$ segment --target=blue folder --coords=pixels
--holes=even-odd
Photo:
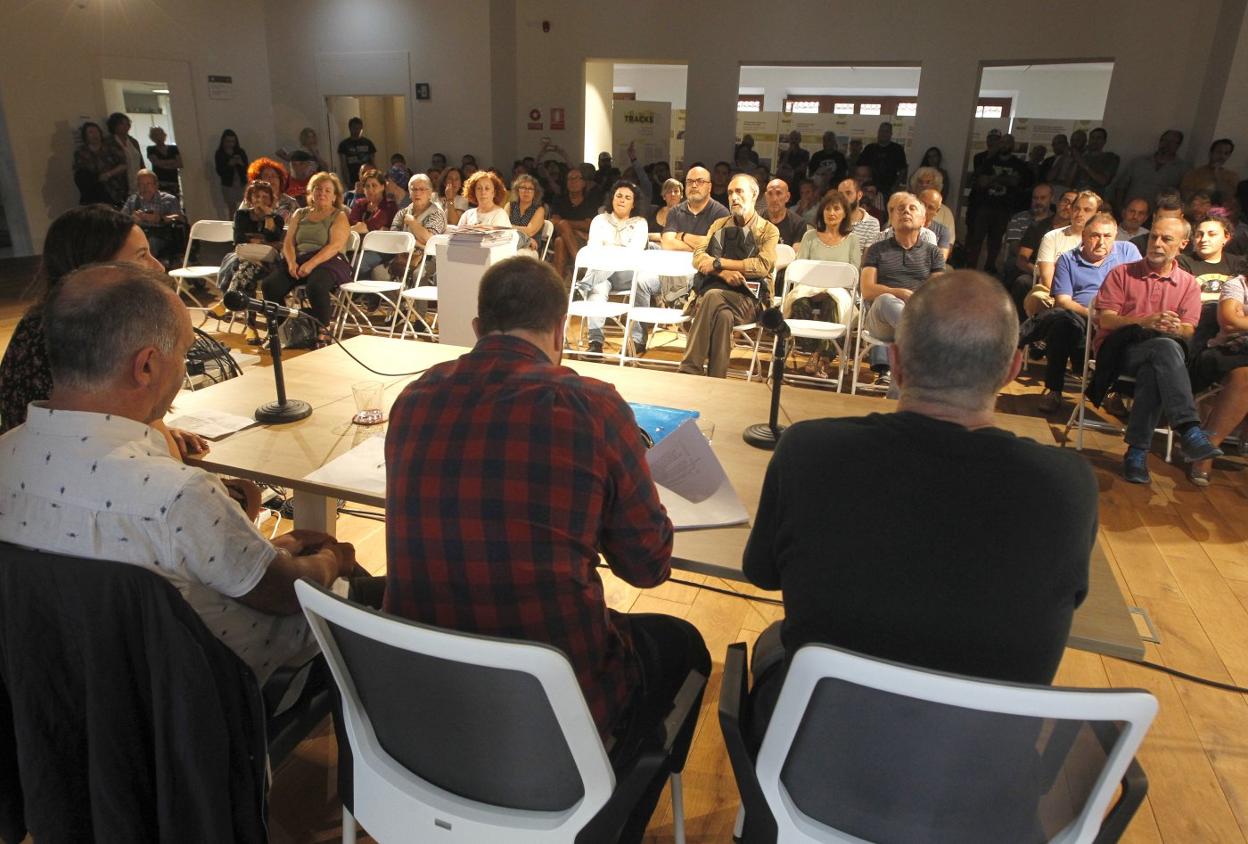
[[[653,443],[657,443],[677,428],[680,424],[689,419],[695,419],[699,416],[699,412],[694,410],[687,410],[630,402],[629,405],[632,409],[638,425],[648,433]]]

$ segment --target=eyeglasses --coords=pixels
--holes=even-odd
[[[686,185],[689,186],[703,185],[710,184],[712,180],[706,179],[686,179]]]

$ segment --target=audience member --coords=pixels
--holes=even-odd
[[[415,237],[418,249],[413,261],[418,260],[431,236],[444,233],[447,225],[443,211],[433,200],[433,186],[428,176],[418,172],[409,179],[408,188],[411,199],[410,204],[397,212],[391,222],[390,229],[396,231],[408,231]]]
[[[1040,175],[1043,163],[1047,155],[1047,148],[1042,144],[1033,144],[1028,145],[1026,166],[1030,174],[1033,184],[1040,182]]]
[[[290,219],[282,250],[284,261],[260,282],[264,299],[282,304],[286,296],[298,285],[305,285],[312,315],[322,326],[317,343],[323,345],[329,341],[328,329],[333,317],[332,298],[333,291],[352,277],[352,267],[343,254],[351,231],[347,211],[343,204],[343,186],[336,174],[321,172],[314,175],[308,185],[308,206],[298,210]]]
[[[921,197],[924,191],[932,190],[941,196],[941,204],[939,209],[935,214],[934,220],[938,222],[948,230],[951,242],[956,239],[956,221],[953,213],[943,202],[943,193],[946,184],[943,173],[939,168],[925,165],[916,169],[909,182],[910,192]]]
[[[893,127],[891,121],[883,121],[877,130],[877,140],[864,148],[855,166],[869,166],[872,172],[872,179],[884,199],[890,197],[896,187],[904,182],[908,165],[903,147],[892,141]]]
[[[755,650],[751,734],[763,736],[789,661],[804,644],[823,643],[918,667],[1009,682],[1041,684],[1052,682],[1066,646],[1073,613],[1088,593],[1088,561],[1097,536],[1097,483],[1089,464],[1072,451],[1038,444],[995,426],[994,397],[1019,371],[1015,309],[997,282],[976,272],[959,271],[932,280],[911,297],[890,350],[901,395],[896,413],[797,422],[785,432],[768,467],[743,562],[744,575],[759,588],[783,590],[784,620],[761,636]],[[854,494],[845,497],[810,494],[836,477],[854,477]],[[1044,518],[1021,521],[1018,515],[1035,509],[1039,501]],[[880,530],[881,508],[887,508],[887,529]],[[836,554],[829,554],[829,537],[835,537]]]
[[[1077,195],[1071,207],[1070,223],[1064,228],[1051,230],[1042,237],[1035,255],[1035,273],[1034,284],[1025,301],[1025,311],[1028,316],[1033,316],[1043,310],[1051,309],[1055,304],[1051,290],[1053,276],[1058,256],[1080,246],[1082,242],[1082,231],[1087,222],[1101,209],[1102,199],[1092,191],[1083,191]]]
[[[1116,176],[1120,163],[1119,155],[1104,149],[1108,137],[1106,129],[1099,127],[1086,134],[1086,143],[1074,144],[1072,134],[1072,149],[1074,165],[1074,176],[1072,186],[1078,190],[1091,190],[1103,195]],[[1080,129],[1075,135],[1082,134]]]
[[[123,204],[128,194],[126,172],[128,166],[123,150],[110,141],[106,141],[98,124],[89,121],[82,124],[80,131],[81,143],[74,153],[73,172],[75,184],[79,192],[79,204],[84,206],[96,203],[104,203],[118,208]]]
[[[984,266],[991,272],[995,267],[1002,239],[1011,216],[1019,209],[1029,188],[1029,175],[1024,164],[1014,154],[1014,136],[1007,133],[1002,136],[995,150],[980,163],[973,175],[976,186],[982,190],[973,224],[968,227],[966,262],[970,268],[977,268],[982,248],[986,246]]]
[[[747,161],[756,166],[759,162],[759,154],[754,150],[755,140],[751,134],[744,134],[740,143],[734,149],[734,160],[739,160],[743,153]]]
[[[232,217],[234,211],[241,203],[247,179],[247,167],[248,157],[245,151],[241,148],[237,134],[232,129],[227,129],[222,132],[217,149],[214,154],[214,166],[220,182],[223,200],[228,214]]]
[[[933,146],[927,149],[920,164],[920,168],[933,168],[939,173],[940,177],[939,183],[921,186],[920,190],[932,187],[943,192],[951,185],[949,175],[943,164],[943,152],[939,147]],[[910,192],[916,192],[913,183]]]
[[[953,231],[939,220],[939,215],[942,210],[948,211],[943,204],[943,197],[937,189],[926,189],[918,194],[919,198],[926,210],[925,229],[932,232],[946,262],[948,261],[953,245]]]
[[[520,256],[489,267],[480,282],[476,347],[456,360],[439,364],[405,388],[393,406],[386,445],[388,564],[384,611],[449,629],[547,643],[567,655],[601,736],[615,738],[609,758],[618,769],[663,732],[658,728],[689,671],[710,675],[710,657],[695,626],[667,615],[619,613],[608,608],[597,569],[600,553],[615,575],[637,588],[655,587],[669,577],[674,532],[650,476],[641,435],[631,411],[612,386],[560,366],[567,299],[560,278],[546,264]],[[657,773],[618,840],[639,842],[669,771]],[[689,730],[675,739],[675,770],[681,769],[692,735]]]
[[[799,179],[798,198],[792,209],[801,216],[810,225],[814,225],[822,194],[829,190],[836,191],[836,182],[832,183],[822,191],[818,190],[814,180],[810,178]]]
[[[438,185],[437,203],[442,210],[448,225],[457,225],[461,216],[472,205],[462,193],[463,183],[463,175],[459,168],[449,167],[444,170]]]
[[[662,233],[666,227],[670,212],[678,206],[684,199],[684,188],[680,180],[669,178],[664,181],[661,187],[662,204],[653,208],[651,213],[648,217],[649,240],[653,243],[661,243]]]
[[[645,249],[648,241],[647,224],[637,208],[638,190],[634,184],[626,180],[619,180],[611,187],[609,208],[592,219],[586,245],[641,251]],[[610,272],[603,270],[589,270],[581,279],[574,281],[577,289],[588,301],[606,301],[610,293],[620,293],[633,289],[632,303],[639,307],[648,307],[660,288],[659,277],[646,275],[629,270]],[[602,354],[604,341],[603,319],[590,317],[587,321],[589,342],[588,351],[595,354]],[[645,338],[642,323],[633,323],[631,337],[638,355],[645,351]]]
[[[404,168],[393,167],[385,173],[385,197],[393,202],[397,211],[401,211],[409,205],[411,200],[408,191],[408,183],[411,173]]]
[[[863,143],[861,139],[855,138],[849,141],[847,148],[846,158],[847,166],[851,172],[856,168],[863,149]]]
[[[286,168],[278,161],[267,157],[261,157],[250,163],[247,169],[247,183],[259,180],[267,182],[275,193],[275,209],[281,216],[283,221],[288,221],[290,217],[300,206],[298,201],[287,193],[288,179]]]
[[[816,227],[806,232],[796,250],[796,258],[847,263],[859,269],[863,252],[850,221],[851,208],[848,200],[836,190],[830,190],[819,205]],[[835,318],[827,311],[835,305],[826,289],[797,284],[789,289],[781,305],[782,314],[787,318],[791,316],[805,317],[812,316],[816,307],[822,309],[824,321],[841,322],[849,319],[850,314],[836,314]],[[804,372],[808,375],[828,378],[829,344],[821,343],[807,361]]]
[[[127,163],[125,196],[137,192],[137,175],[145,166],[138,142],[129,134],[132,124],[130,118],[123,113],[118,112],[110,115],[106,122],[109,135],[107,142],[112,143],[124,156]]]
[[[386,196],[384,179],[380,171],[374,168],[361,170],[359,195],[350,203],[348,215],[350,230],[359,234],[362,238],[370,232],[388,229],[398,211],[396,203]],[[361,246],[360,254],[356,256],[360,277],[371,278],[372,271],[388,258],[387,254],[369,250],[365,251]]]
[[[460,219],[459,226],[482,226],[500,228],[510,228],[511,224],[506,211],[498,204],[506,201],[507,189],[500,176],[489,170],[480,170],[467,180],[462,191],[463,195],[476,204],[465,212]]]
[[[561,277],[565,276],[574,260],[577,253],[587,240],[589,227],[601,203],[599,193],[590,189],[593,174],[591,165],[583,164],[568,170],[562,195],[553,200],[551,206],[551,219],[555,227],[554,266]]]
[[[620,170],[613,166],[613,160],[610,152],[602,151],[598,158],[598,165],[592,180],[596,194],[602,196],[610,186],[620,179]]]
[[[1194,227],[1206,219],[1213,206],[1212,196],[1208,191],[1198,190],[1193,193],[1187,201],[1184,213],[1185,219]]]
[[[1149,231],[1143,224],[1149,220],[1150,214],[1149,201],[1138,196],[1122,208],[1117,239],[1122,240],[1130,240],[1142,236],[1146,237]]]
[[[733,326],[756,321],[761,308],[770,303],[770,285],[774,273],[779,233],[775,226],[755,212],[759,186],[753,177],[741,174],[733,178],[728,185],[729,213],[710,224],[705,242],[693,251],[693,264],[698,273],[694,281],[695,311],[680,371],[691,374],[706,374],[712,377],[726,377],[731,354]],[[750,288],[757,283],[757,293]]]
[[[788,208],[790,193],[787,183],[783,179],[777,178],[767,183],[765,194],[764,215],[779,231],[780,243],[796,247],[810,227],[795,211]]]
[[[277,211],[274,187],[268,181],[257,179],[249,181],[244,193],[243,202],[233,215],[233,233],[234,251],[225,258],[218,273],[218,283],[222,290],[241,290],[249,296],[255,296],[261,278],[270,271],[278,258],[285,231],[285,218]],[[256,314],[247,312],[247,325],[253,336],[247,341],[254,346],[262,342],[257,327]],[[226,312],[222,304],[214,313],[222,317]]]
[[[1190,226],[1183,220],[1167,218],[1154,222],[1144,260],[1118,266],[1108,274],[1094,302],[1098,327],[1094,345],[1098,359],[1097,382],[1110,385],[1118,374],[1135,377],[1134,396],[1124,438],[1127,443],[1123,472],[1127,482],[1145,484],[1151,481],[1146,458],[1163,409],[1170,426],[1178,433],[1179,447],[1187,463],[1206,460],[1222,455],[1201,429],[1185,361],[1185,341],[1193,336],[1200,313],[1200,289],[1192,275],[1179,267],[1176,259],[1190,238]],[[1096,402],[1103,393],[1094,381],[1092,396]]]
[[[1225,249],[1234,233],[1234,226],[1225,214],[1215,213],[1208,216],[1194,228],[1190,250],[1180,254],[1177,259],[1180,268],[1193,275],[1204,294],[1210,296],[1221,293],[1222,286],[1228,279],[1248,272],[1248,262],[1241,256],[1226,254]]]
[[[848,178],[839,183],[837,190],[847,201],[851,210],[849,215],[850,223],[853,228],[861,252],[865,251],[867,247],[877,242],[881,227],[877,219],[872,215],[867,213],[861,204],[863,195],[860,184],[854,178]]]
[[[512,187],[515,196],[508,209],[510,223],[519,233],[518,248],[532,250],[535,254],[539,253],[543,245],[540,239],[546,217],[545,208],[542,202],[542,193],[539,183],[530,175],[526,173],[518,176],[513,180]]]
[[[306,662],[316,650],[301,612],[292,584],[304,576],[324,586],[353,571],[355,553],[350,545],[313,531],[296,531],[269,542],[231,500],[223,484],[211,474],[173,459],[157,426],[184,382],[186,354],[195,337],[189,314],[161,274],[126,262],[84,268],[65,278],[46,306],[49,358],[55,387],[49,400],[32,403],[26,423],[0,439],[13,456],[0,466],[0,486],[5,492],[7,518],[0,520],[0,539],[49,552],[142,566],[168,579],[262,683],[283,664]]]
[[[793,129],[788,135],[786,148],[778,157],[776,165],[786,164],[790,167],[795,175],[806,173],[811,159],[811,154],[801,146],[802,136],[800,130]],[[755,161],[756,166],[759,161]]]
[[[177,257],[176,252],[180,235],[179,227],[186,223],[178,197],[159,190],[156,174],[150,170],[144,169],[138,172],[138,190],[128,198],[121,211],[131,216],[134,221],[144,232],[148,241],[150,252],[164,266]]]
[[[862,196],[859,205],[864,211],[874,217],[882,228],[887,224],[886,207],[875,183],[868,178],[860,182]],[[867,168],[859,168],[864,170]]]
[[[1040,180],[1053,184],[1054,194],[1058,196],[1072,186],[1059,184],[1054,182],[1052,169],[1059,159],[1063,157],[1069,149],[1069,141],[1066,135],[1059,133],[1053,137],[1051,144],[1053,154],[1044,160],[1040,169]]]
[[[826,186],[834,186],[844,179],[848,173],[848,166],[845,156],[839,150],[835,131],[828,130],[822,134],[822,148],[811,155],[808,166],[809,176],[819,180],[820,184]]]
[[[159,189],[176,197],[181,195],[179,172],[184,166],[177,146],[166,143],[167,135],[164,129],[159,126],[153,126],[149,131],[149,137],[152,142],[145,150],[152,170],[157,176]]]
[[[1017,275],[1017,264],[1021,241],[1029,229],[1036,224],[1049,219],[1054,212],[1052,187],[1046,183],[1039,183],[1032,189],[1029,209],[1018,212],[1010,218],[1003,236],[1004,257],[1001,278],[1008,288],[1012,288],[1012,283]],[[1033,255],[1039,244],[1039,237],[1031,247]]]
[[[1158,194],[1153,205],[1152,222],[1162,219],[1184,219],[1184,205],[1180,195],[1177,190],[1169,190]],[[1137,235],[1131,239],[1141,254],[1145,254],[1148,248],[1149,230],[1143,230],[1142,234]]]
[[[337,149],[341,170],[345,178],[344,184],[353,185],[358,181],[363,166],[373,164],[377,150],[375,144],[363,135],[364,123],[360,117],[352,117],[348,122],[349,136],[340,141]]]
[[[1138,157],[1121,170],[1111,190],[1117,193],[1115,207],[1124,207],[1127,202],[1138,197],[1150,200],[1163,191],[1178,189],[1183,176],[1189,168],[1187,163],[1178,157],[1178,151],[1184,137],[1182,132],[1172,129],[1161,134],[1156,152],[1150,155]]]
[[[715,200],[726,207],[728,202],[728,184],[732,174],[732,168],[728,162],[720,161],[715,164],[712,170],[712,177],[711,198]]]
[[[1217,313],[1219,332],[1209,343],[1194,366],[1194,389],[1203,390],[1216,382],[1222,388],[1214,397],[1206,425],[1210,442],[1219,447],[1225,438],[1243,422],[1248,411],[1248,314],[1245,307],[1248,303],[1248,288],[1243,274],[1223,282]],[[1209,486],[1212,458],[1192,462],[1189,468],[1189,477],[1196,486]]]
[[[873,337],[886,343],[892,343],[906,305],[913,294],[933,275],[945,271],[945,263],[940,249],[933,243],[925,241],[920,237],[926,210],[917,197],[907,192],[897,192],[890,201],[889,209],[893,235],[869,247],[863,256],[860,286],[863,300],[870,303],[863,326]],[[873,344],[870,349],[869,358],[877,385],[892,388],[887,347]]]
[[[1140,252],[1129,242],[1116,240],[1116,223],[1111,215],[1103,212],[1094,215],[1081,231],[1081,247],[1060,254],[1056,262],[1051,292],[1055,300],[1055,306],[1029,341],[1044,340],[1046,348],[1045,390],[1040,399],[1038,407],[1041,413],[1050,414],[1060,410],[1068,361],[1073,371],[1082,372],[1089,306],[1099,291],[1107,274],[1117,265],[1140,261]]]
[[[290,154],[291,173],[286,186],[286,194],[295,200],[298,207],[306,206],[307,196],[307,186],[310,179],[318,170],[313,155],[303,150],[296,150]]]
[[[711,175],[704,167],[694,165],[687,172],[685,182],[687,199],[668,212],[667,219],[661,239],[661,248],[668,250],[693,252],[706,246],[708,231],[714,222],[729,215],[728,209],[710,197]],[[688,282],[682,282],[679,287],[674,287],[664,297],[665,301],[677,302],[686,297],[690,289]]]
[[[1015,268],[1023,275],[1018,276],[1015,282],[1015,287],[1022,286],[1024,293],[1029,292],[1035,283],[1036,268],[1035,257],[1044,236],[1050,231],[1065,228],[1070,222],[1078,194],[1071,189],[1061,194],[1051,216],[1039,219],[1026,230],[1019,244]]]
[[[301,149],[312,157],[316,167],[315,173],[331,170],[329,163],[320,153],[318,135],[314,129],[307,127],[300,131],[299,140]]]
[[[1234,143],[1228,138],[1221,138],[1213,142],[1209,149],[1209,163],[1186,172],[1179,185],[1184,200],[1189,200],[1198,191],[1206,191],[1217,196],[1219,200],[1224,203],[1234,197],[1239,178],[1238,173],[1225,167],[1234,150]]]
[[[967,199],[966,221],[967,231],[974,227],[979,207],[987,190],[987,184],[976,178],[975,174],[983,169],[986,161],[995,155],[1000,144],[1002,132],[994,127],[988,131],[985,137],[985,148],[973,156],[969,179],[970,187]]]

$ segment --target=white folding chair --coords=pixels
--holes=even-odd
[[[1077,844],[1118,840],[1147,793],[1147,777],[1134,757],[1158,711],[1158,700],[1146,691],[1134,689],[1072,689],[992,681],[920,669],[823,645],[802,646],[791,662],[760,748],[755,755],[744,738],[746,658],[744,642],[729,646],[720,698],[720,723],[742,799],[742,839],[833,843],[931,840],[969,842],[1044,841]]]
[[[349,232],[348,241],[343,251],[349,262],[354,266],[357,262],[360,255],[361,235],[356,231],[353,230]]]
[[[646,360],[650,362],[676,365],[680,362],[646,358],[636,355],[631,343],[632,323],[642,323],[656,327],[665,326],[675,329],[688,323],[692,318],[679,308],[645,306],[630,307],[625,325],[626,355],[621,359],[632,361]],[[691,279],[697,272],[692,263],[691,253],[681,251],[651,250],[642,251],[637,257],[637,272],[645,276],[653,276]]]
[[[539,258],[544,261],[546,258],[554,238],[554,223],[547,218],[543,223],[540,237],[542,241],[542,248]]]
[[[374,324],[369,316],[354,300],[355,295],[368,294],[377,295],[394,306],[395,314],[389,322],[389,331],[392,336],[399,307],[399,295],[406,283],[416,242],[414,235],[407,231],[376,230],[368,232],[361,243],[360,254],[370,251],[390,255],[407,255],[401,281],[383,281],[359,278],[363,261],[356,260],[352,281],[340,286],[334,294],[338,311],[334,335],[341,340],[348,320],[354,325],[357,332],[379,333],[380,326]]]
[[[580,318],[580,337],[584,337],[587,330],[587,323],[590,318],[605,320],[611,320],[622,329],[624,325],[621,321],[629,312],[635,291],[637,274],[636,264],[641,251],[610,246],[588,245],[579,249],[575,260],[569,297],[568,315],[565,319],[565,347],[568,343],[567,331],[571,318]],[[606,301],[591,301],[585,298],[577,299],[578,284],[583,275],[582,270],[586,273],[593,271],[629,273],[631,281],[627,291],[612,292]],[[593,352],[573,346],[567,350],[570,355],[605,358],[606,352]],[[620,342],[619,361],[623,363],[626,350],[627,335]],[[623,296],[627,292],[627,298],[624,302],[609,297]]]
[[[838,302],[849,317],[852,310],[858,283],[858,271],[852,264],[830,261],[799,259],[792,262],[786,270],[783,301],[790,291],[799,284],[825,291],[849,291],[845,302]],[[848,317],[845,324],[827,320],[786,319],[792,339],[807,339],[830,342],[836,350],[838,361],[838,375],[835,383],[837,392],[841,389],[847,361],[848,343]],[[830,382],[826,379],[800,374],[784,374],[787,379],[824,385]],[[777,341],[773,341],[773,357],[776,353]],[[793,344],[789,343],[788,355],[792,355]]]
[[[776,247],[776,263],[775,267],[776,271],[785,270],[793,261],[797,260],[795,249],[791,246],[783,243],[778,243]]]
[[[234,234],[232,221],[200,220],[192,224],[188,236],[182,267],[170,270],[168,274],[177,281],[176,292],[179,296],[184,295],[193,302],[196,309],[205,309],[205,305],[186,288],[186,280],[191,279],[198,279],[216,286],[216,282],[220,269],[220,265],[198,264],[194,265],[190,264],[192,251],[196,242],[209,243],[233,243]]]
[[[421,284],[428,281],[429,260],[435,260],[435,249],[437,245],[449,242],[449,234],[434,234],[426,242],[420,263],[416,272],[412,274],[413,280],[412,284],[401,292],[398,316],[404,322],[399,336],[405,339],[410,331],[414,337],[422,337],[437,342],[436,326],[437,322],[437,311],[433,312],[432,317],[428,317],[428,305],[438,303],[438,287],[434,284]],[[422,305],[425,309],[425,314],[421,313]],[[419,323],[419,329],[412,321]]]
[[[851,363],[852,368],[851,379],[851,395],[856,394],[859,388],[868,389],[874,392],[881,393],[887,390],[877,385],[859,384],[862,362],[873,346],[889,346],[889,342],[872,336],[863,326],[866,312],[870,305],[862,298],[860,287],[855,297],[855,306],[857,310],[854,334],[854,351]]]

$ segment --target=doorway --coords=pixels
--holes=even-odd
[[[411,140],[407,97],[399,95],[326,96],[326,126],[329,145],[323,149],[328,158],[332,153],[332,167],[344,181],[344,188],[349,191],[355,186],[347,183],[342,160],[337,151],[339,143],[349,136],[348,122],[358,116],[364,123],[364,135],[374,143],[377,149],[373,164],[384,172],[389,169],[391,157],[399,153],[407,160],[409,169],[414,165],[411,156]]]
[[[183,195],[181,169],[172,163],[178,153],[172,110],[170,88],[167,82],[104,78],[103,83],[106,114],[121,112],[131,120],[131,136],[138,142],[146,168],[155,170],[163,190],[179,197]],[[166,149],[163,157],[154,165],[152,159],[155,143],[151,135],[155,128],[164,131]]]

